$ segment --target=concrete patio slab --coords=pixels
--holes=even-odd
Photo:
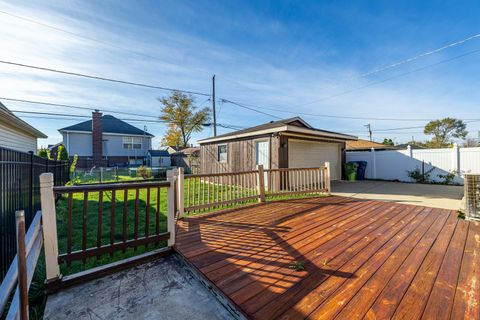
[[[439,208],[458,210],[462,208],[463,186],[452,186],[432,184],[405,183],[399,182],[364,180],[351,182],[347,181],[336,181],[332,182],[332,194],[340,196],[350,197],[362,199],[367,199],[388,201]]]
[[[144,319],[207,319],[211,320],[220,319],[235,319],[230,313],[200,281],[192,274],[178,257],[172,255],[106,277],[64,290],[48,297],[44,319]]]

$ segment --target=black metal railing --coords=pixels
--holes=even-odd
[[[59,161],[42,158],[33,154],[33,152],[27,153],[0,147],[0,281],[2,280],[16,254],[15,210],[25,210],[25,216],[26,228],[28,228],[36,213],[40,208],[40,193],[39,174],[46,172],[54,173],[55,185],[63,185],[69,181],[69,165],[68,161]]]

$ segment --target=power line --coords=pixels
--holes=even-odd
[[[93,107],[75,106],[71,105],[54,103],[38,101],[13,98],[4,97],[0,97],[0,100],[4,100],[8,101],[25,103],[41,105],[46,105],[50,106],[68,108],[84,110],[91,110],[89,111],[99,110],[105,112],[111,112],[119,114],[130,115],[135,116],[148,117],[157,119],[159,118],[155,116],[139,114],[113,110],[109,109],[104,109],[100,107]]]
[[[402,60],[373,70],[362,74],[358,77],[366,77],[386,70],[391,69],[396,67],[419,59],[439,52],[444,50],[464,43],[475,39],[480,37],[480,33],[448,44],[436,49],[419,54],[413,57]]]
[[[425,70],[425,69],[445,63],[470,55],[480,52],[480,48],[463,54],[422,67],[378,81],[372,82],[362,86],[329,96],[320,99],[315,101],[303,104],[303,106],[330,99],[337,97],[356,91],[378,84],[382,83],[401,77]],[[275,111],[288,113],[295,114],[303,114],[313,116],[335,118],[353,119],[360,120],[369,120],[400,121],[428,121],[433,119],[405,119],[383,118],[352,117],[346,116],[337,116],[321,114],[312,114],[304,113],[293,111],[288,111],[276,108],[266,107],[256,105],[248,104],[243,104],[241,106],[247,108],[247,106]],[[222,101],[231,103],[240,106],[239,104],[227,99],[221,98]],[[263,113],[265,114],[279,118],[279,117],[267,113]],[[250,108],[249,109],[258,112],[260,111]]]
[[[85,115],[77,115],[67,114],[48,112],[28,111],[24,110],[10,110],[11,112],[24,114],[43,115],[49,116],[51,117],[37,116],[30,116],[20,115],[21,117],[30,118],[46,119],[57,120],[77,120],[80,118],[91,119],[91,116]],[[157,120],[135,119],[131,118],[116,118],[119,120],[130,122],[153,123],[159,123],[163,124],[174,123],[169,121]],[[227,128],[233,128],[238,126],[227,124],[220,124],[218,125]],[[107,121],[112,120],[107,118],[103,118],[102,121]]]
[[[205,96],[210,96],[210,94],[192,91],[187,90],[183,90],[165,87],[147,84],[121,80],[103,77],[68,71],[50,68],[38,66],[31,65],[15,62],[3,60],[0,60],[0,63],[4,64],[33,69],[74,76],[103,81],[123,84],[146,88],[163,90],[173,92],[179,92],[196,95]]]
[[[259,113],[273,117],[278,119],[282,119],[282,118],[275,115],[258,110],[255,109],[240,103],[232,101],[227,99],[221,98],[221,100],[219,101],[229,103],[240,107],[246,109]],[[260,107],[256,106],[256,107],[261,108],[263,107]]]
[[[480,49],[475,49],[477,50],[470,51],[460,55],[455,56],[451,58],[444,60],[431,64],[403,73],[390,77],[377,81],[371,82],[359,87],[348,90],[332,95],[313,101],[303,104],[307,105],[327,100],[348,94],[352,92],[356,91],[379,84],[396,79],[402,77],[415,73],[422,71],[426,69],[458,59],[480,52]]]

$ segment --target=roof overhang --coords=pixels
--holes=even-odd
[[[299,127],[300,126],[288,125],[283,125],[283,126],[250,132],[231,135],[223,137],[216,137],[199,140],[198,143],[201,144],[216,142],[226,141],[249,137],[253,137],[261,135],[277,133],[287,133],[291,132],[311,136],[325,138],[329,138],[336,139],[341,141],[350,140],[355,140],[359,139],[355,136],[332,132]]]
[[[18,117],[16,116],[2,104],[0,102],[0,118],[10,125],[27,134],[33,136],[37,138],[49,138],[45,134],[33,127],[29,124]]]

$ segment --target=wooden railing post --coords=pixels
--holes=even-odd
[[[331,193],[331,184],[330,179],[331,181],[330,168],[330,162],[325,162],[325,185],[327,192],[328,195],[332,194]]]
[[[263,165],[257,165],[257,185],[259,197],[259,202],[265,202],[265,178]]]
[[[184,183],[185,185],[184,176],[184,167],[180,167],[176,170],[178,170],[177,177],[177,203],[178,217],[180,218],[184,216]]]
[[[170,234],[168,241],[168,246],[173,247],[175,243],[175,206],[176,180],[173,170],[169,170],[167,173],[167,181],[171,182],[168,189],[167,206],[167,230]]]
[[[28,297],[27,265],[25,238],[25,215],[23,210],[19,210],[21,211],[16,211],[16,224],[17,246],[17,255],[18,277],[18,283],[19,297],[20,303],[19,310],[20,320],[29,320]]]
[[[55,199],[53,189],[53,185],[54,178],[52,173],[44,173],[40,175],[40,184],[41,204],[43,228],[44,245],[46,266],[46,284],[58,281],[61,277],[58,261],[58,243],[56,219]]]

